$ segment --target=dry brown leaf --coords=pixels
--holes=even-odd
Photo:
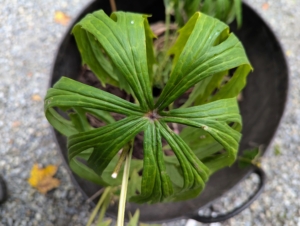
[[[264,3],[262,6],[263,11],[264,10],[268,10],[269,6],[269,4],[268,3]]]
[[[53,165],[49,165],[44,168],[40,168],[38,164],[34,164],[30,173],[30,179],[29,177],[28,182],[32,187],[37,188],[37,189],[40,193],[45,194],[49,191],[59,186],[60,182],[58,179],[52,177],[56,174],[57,170],[57,166]]]
[[[56,11],[55,14],[54,18],[55,22],[61,24],[65,26],[69,24],[67,23],[69,23],[71,18],[66,14],[61,11]]]
[[[35,94],[33,95],[32,95],[31,99],[34,101],[41,101],[42,100],[41,96],[37,95],[39,94]]]

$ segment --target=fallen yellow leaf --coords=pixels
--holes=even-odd
[[[41,101],[42,100],[41,96],[37,95],[39,94],[33,94],[35,95],[31,95],[33,96],[31,97],[33,101]]]
[[[34,164],[30,173],[30,177],[28,180],[28,182],[32,187],[37,188],[37,189],[40,193],[45,194],[49,191],[59,186],[60,182],[58,179],[52,177],[56,174],[57,170],[57,166],[53,165],[48,165],[48,166],[44,168],[40,168],[38,164]]]
[[[67,23],[69,23],[71,18],[66,14],[60,11],[56,11],[55,14],[54,18],[55,22],[61,24],[65,26],[69,24]]]

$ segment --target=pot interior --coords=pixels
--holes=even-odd
[[[236,29],[235,22],[231,27],[231,29],[243,43],[250,61],[253,65],[254,71],[248,76],[247,85],[242,94],[243,99],[240,103],[240,107],[243,120],[243,136],[239,151],[239,155],[244,150],[252,147],[252,144],[263,145],[265,151],[271,140],[278,126],[283,113],[288,91],[288,71],[286,62],[280,45],[270,29],[265,23],[251,8],[244,4],[243,7],[243,23],[241,29]],[[251,170],[250,168],[241,170],[235,163],[232,167],[224,169],[214,174],[210,179],[205,189],[200,196],[192,200],[167,204],[141,205],[129,203],[126,209],[132,213],[139,207],[141,213],[140,220],[144,222],[152,222],[165,221],[188,215],[197,213],[199,209],[221,196],[235,185],[247,175]],[[51,80],[51,87],[62,75],[76,79],[81,71],[81,59],[74,38],[70,33],[71,28],[66,34],[58,50],[53,69]],[[159,0],[144,1],[132,0],[122,1],[117,1],[118,10],[146,13],[153,16],[149,18],[150,23],[164,19],[164,8],[163,1]],[[99,186],[84,180],[73,174],[72,173],[73,180],[86,197],[90,197],[99,190]],[[78,21],[86,14],[102,8],[106,13],[110,13],[109,1],[105,1],[97,0],[89,5],[78,17],[73,25]],[[67,160],[66,138],[55,131],[55,135],[65,161]],[[118,206],[114,205],[108,210],[107,214],[115,218]]]

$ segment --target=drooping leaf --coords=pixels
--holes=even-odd
[[[117,86],[119,85],[118,79],[113,70],[113,68],[109,60],[104,55],[102,46],[100,44],[91,33],[85,31],[80,29],[73,29],[73,34],[74,34],[78,49],[81,55],[82,60],[82,64],[87,64],[89,67],[97,77],[104,87],[106,83]]]
[[[99,185],[106,186],[119,186],[122,181],[122,177],[124,169],[124,166],[120,168],[117,178],[112,178],[112,174],[116,165],[118,160],[118,156],[115,156],[108,165],[103,172],[101,176],[95,173],[86,163],[90,157],[92,153],[93,149],[91,148],[79,154],[71,160],[69,162],[70,167],[74,173],[76,173],[80,177]],[[130,187],[132,184],[133,190],[139,190],[141,185],[141,179],[138,174],[138,178],[133,178],[137,172],[141,170],[143,166],[142,160],[132,159],[130,167],[130,176],[131,180]]]
[[[185,127],[180,134],[180,136],[189,146],[193,151],[197,157],[201,160],[223,149],[222,145],[215,141],[214,138],[205,131],[198,128],[190,127]]]
[[[91,108],[84,108],[85,111],[93,115],[99,119],[103,121],[108,124],[116,122],[115,121],[115,120],[109,113],[109,112],[97,109]]]
[[[174,54],[174,66],[169,79],[160,96],[155,106],[161,111],[191,87],[207,77],[217,73],[241,66],[246,64],[250,69],[251,67],[243,47],[234,34],[228,32],[228,27],[225,23],[218,22],[214,19],[201,13],[196,13],[180,31],[180,34],[177,41],[171,50],[170,54]],[[227,38],[221,43],[215,46],[215,42],[221,34],[222,37],[227,29]]]
[[[78,131],[71,121],[66,119],[55,110],[56,109],[50,108],[46,110],[45,111],[45,115],[50,124],[57,130],[62,134],[66,136],[69,136],[78,132]],[[45,107],[45,102],[44,105]]]
[[[228,82],[228,83],[223,86],[211,99],[210,101],[213,101],[221,99],[237,97],[238,95],[245,86],[246,84],[246,80],[247,76],[252,69],[249,65],[243,65],[236,69],[233,76]]]
[[[161,140],[160,132],[155,126],[154,122],[150,122],[147,128],[144,133],[144,162],[142,183],[141,190],[141,195],[131,198],[132,201],[141,203],[148,202],[154,203],[162,201],[165,198],[173,194],[173,190],[172,185],[168,174],[167,174],[163,156]]]
[[[224,147],[227,152],[224,158],[228,158],[230,160],[226,164],[231,165],[235,161],[239,143],[241,136],[239,132],[229,126],[228,124],[233,122],[241,124],[241,116],[240,116],[236,98],[229,99],[224,99],[217,101],[211,102],[207,104],[192,107],[188,108],[178,109],[172,110],[168,112],[162,112],[162,115],[168,117],[163,117],[162,121],[168,122],[172,122],[179,123],[195,127],[201,128],[208,133],[217,141]]]
[[[92,128],[88,122],[86,116],[86,112],[81,108],[76,107],[78,108],[73,108],[74,110],[74,112],[69,114],[69,116],[73,124],[77,130],[78,132],[82,132],[90,130]]]
[[[68,149],[69,151],[68,156],[70,161],[82,152],[93,147],[93,151],[91,155],[88,160],[87,165],[95,171],[98,175],[102,175],[103,171],[121,148],[133,138],[136,134],[142,130],[145,125],[149,122],[147,119],[136,116],[129,116],[129,117],[111,124],[89,131],[75,134],[69,137],[68,142]]]
[[[77,132],[77,131],[73,124],[69,121],[65,119],[52,108],[56,107],[63,107],[67,109],[72,107],[89,108],[119,113],[129,115],[143,115],[139,107],[139,106],[124,100],[114,95],[98,89],[78,82],[65,77],[62,77],[53,87],[49,89],[45,98],[44,106],[45,114],[50,123],[59,131],[65,135],[69,136]]]
[[[183,182],[184,180],[183,186],[170,200],[177,201],[182,200],[180,197],[192,198],[199,194],[199,193],[204,187],[210,173],[208,168],[198,159],[185,142],[176,134],[163,122],[156,122],[157,125],[162,135],[166,140],[169,144],[177,158],[180,164],[183,176]],[[190,193],[191,190],[195,191],[195,193]]]
[[[104,186],[108,186],[110,184],[108,183],[107,183],[98,175],[90,168],[83,163],[81,162],[80,162],[76,157],[69,161],[69,165],[72,171],[78,175],[78,176],[94,183],[97,184]]]
[[[205,102],[215,89],[219,87],[223,77],[227,74],[227,71],[224,72],[221,72],[216,74],[212,76],[210,76],[202,80],[197,84],[195,86],[193,89],[192,93],[190,94],[188,99],[185,103],[185,104],[180,107],[183,108],[193,105],[199,105]]]
[[[91,14],[89,14],[77,24],[73,29],[75,36],[85,32],[91,33],[104,49],[107,54],[111,59],[114,64],[123,75],[130,86],[140,105],[143,110],[148,110],[153,108],[153,102],[150,78],[149,74],[148,65],[154,64],[152,56],[149,52],[153,51],[153,47],[148,46],[153,43],[149,41],[152,37],[152,33],[149,32],[149,28],[147,24],[146,19],[143,15],[131,13],[117,12],[113,13],[110,19],[102,9]],[[147,62],[147,56],[151,57]]]

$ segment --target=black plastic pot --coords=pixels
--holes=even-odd
[[[237,35],[244,45],[249,58],[254,68],[254,72],[249,75],[247,85],[242,94],[243,98],[240,104],[241,113],[243,118],[243,136],[240,148],[239,155],[244,150],[250,148],[252,144],[263,145],[263,152],[265,152],[273,137],[282,117],[287,97],[288,87],[288,68],[281,47],[273,33],[263,20],[247,5],[243,5],[243,23],[242,28],[238,30],[235,24],[230,29]],[[232,167],[224,169],[214,174],[210,179],[203,193],[195,199],[187,201],[174,203],[149,205],[139,205],[132,203],[127,204],[127,210],[133,213],[138,207],[141,212],[140,220],[144,222],[163,222],[179,218],[192,218],[201,222],[212,222],[225,220],[240,212],[251,204],[262,190],[265,180],[264,173],[259,169],[254,167],[250,167],[246,169],[240,169],[235,163]],[[202,217],[197,214],[199,209],[210,204],[216,199],[220,197],[251,173],[256,173],[260,178],[260,185],[246,203],[229,213],[216,218],[208,217]],[[51,86],[62,76],[67,76],[76,79],[80,73],[81,67],[81,59],[74,39],[68,30],[58,50],[53,69],[51,80]],[[150,23],[160,20],[164,20],[164,6],[162,0],[154,0],[144,1],[132,0],[122,1],[117,1],[118,10],[140,12],[153,15],[149,18]],[[73,174],[72,175],[74,182],[86,197],[90,197],[99,190],[98,186],[82,179]],[[73,25],[85,15],[96,10],[101,8],[109,14],[110,10],[109,1],[104,1],[98,0],[93,2],[78,16]],[[66,138],[55,131],[55,136],[64,158],[67,162]],[[117,204],[107,211],[110,216],[116,216],[117,210]]]

